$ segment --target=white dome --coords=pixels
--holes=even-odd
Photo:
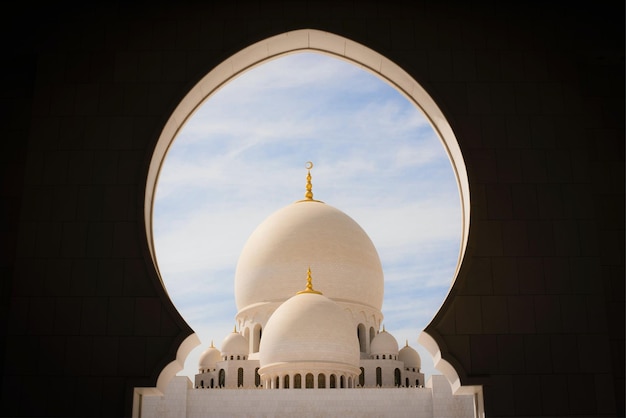
[[[221,353],[223,356],[240,355],[247,355],[249,351],[249,345],[247,339],[240,334],[234,331],[226,337],[222,343]]]
[[[353,219],[334,207],[315,200],[296,202],[272,214],[253,232],[243,249],[239,259],[235,276],[235,294],[238,311],[256,303],[284,301],[301,289],[301,274],[309,266],[316,274],[316,286],[324,291],[324,295],[338,302],[343,301],[366,305],[378,310],[382,308],[384,288],[382,266],[377,252],[372,242],[365,232]]]
[[[421,359],[417,351],[408,345],[408,341],[407,344],[399,352],[398,359],[403,362],[405,367],[409,367],[413,368],[414,367],[418,369],[421,368]]]
[[[214,369],[217,362],[221,361],[221,355],[220,351],[212,345],[204,351],[201,355],[199,359],[199,369],[201,370],[210,369]]]
[[[398,355],[398,344],[396,339],[391,334],[387,332],[383,329],[383,331],[377,334],[371,343],[370,350],[372,355],[383,354],[387,354]]]
[[[339,305],[323,295],[312,293],[303,293],[294,296],[281,305],[270,318],[264,330],[260,348],[260,366],[263,367],[285,363],[307,362],[330,363],[358,368],[360,355],[356,331],[352,322],[348,315]]]

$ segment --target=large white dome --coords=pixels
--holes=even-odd
[[[302,273],[309,267],[316,273],[316,285],[324,291],[324,295],[334,300],[366,305],[378,310],[382,309],[384,281],[381,263],[377,252],[371,240],[362,228],[351,218],[336,208],[315,200],[304,200],[292,204],[274,213],[258,226],[248,240],[240,256],[235,276],[235,295],[238,311],[257,303],[285,301],[300,289]]]
[[[276,310],[267,323],[261,342],[260,353],[260,367],[265,367],[275,365],[299,364],[305,362],[310,364],[317,363],[340,365],[357,368],[360,360],[359,346],[355,329],[348,315],[339,305],[323,295],[312,293],[303,293],[292,297],[284,303]]]

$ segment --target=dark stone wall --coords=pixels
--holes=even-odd
[[[326,30],[354,40],[380,52],[410,73],[436,100],[455,131],[467,165],[471,196],[470,238],[460,275],[446,302],[427,329],[466,384],[483,384],[486,416],[624,416],[624,5],[616,3],[545,2],[263,1],[173,4],[163,2],[18,5],[3,17],[0,109],[3,130],[1,158],[0,358],[2,362],[0,413],[4,416],[130,416],[134,386],[154,386],[161,369],[172,360],[181,341],[192,332],[168,300],[149,257],[143,218],[143,199],[147,169],[156,140],[173,109],[195,83],[223,60],[256,41],[290,30],[306,28]]]

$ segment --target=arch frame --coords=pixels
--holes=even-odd
[[[177,106],[165,124],[155,145],[147,174],[144,202],[144,223],[150,255],[162,285],[166,290],[157,261],[153,233],[153,220],[154,200],[160,172],[170,147],[185,124],[206,101],[230,81],[250,70],[267,62],[289,54],[304,52],[314,52],[331,56],[348,62],[375,75],[392,86],[419,109],[427,119],[441,142],[450,160],[459,191],[462,217],[461,224],[461,239],[456,268],[447,294],[434,317],[436,318],[442,307],[449,298],[466,252],[469,235],[470,205],[470,191],[466,167],[454,132],[443,112],[426,90],[410,75],[397,64],[368,47],[337,34],[315,29],[298,29],[273,36],[248,46],[218,64],[194,85]],[[460,386],[459,375],[455,368],[436,361],[434,366],[445,375],[453,386],[457,381],[457,391]],[[422,330],[419,341],[428,344],[427,349],[441,360],[441,350],[433,337]],[[167,368],[160,374],[157,392],[144,392],[157,395],[175,373]],[[478,393],[482,390],[480,386],[465,387],[464,392]],[[176,365],[170,368],[178,368],[185,360],[177,358]],[[198,340],[194,333],[187,343]],[[192,350],[186,349],[187,354]]]

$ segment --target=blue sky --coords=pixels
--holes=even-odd
[[[226,85],[204,103],[185,125],[168,151],[157,185],[153,217],[155,249],[162,277],[172,301],[202,341],[202,345],[191,352],[180,375],[194,376],[200,354],[213,340],[217,348],[235,325],[234,275],[239,254],[250,234],[267,216],[303,197],[305,191],[306,161],[313,161],[313,191],[316,198],[341,210],[358,222],[368,234],[379,252],[385,276],[385,292],[383,310],[385,328],[396,337],[401,348],[407,342],[421,354],[424,373],[438,374],[427,351],[417,344],[417,337],[437,311],[449,289],[457,263],[461,233],[461,212],[459,194],[450,161],[440,141],[421,112],[396,90],[377,77],[349,63],[322,54],[300,53],[279,58],[248,71]]]

